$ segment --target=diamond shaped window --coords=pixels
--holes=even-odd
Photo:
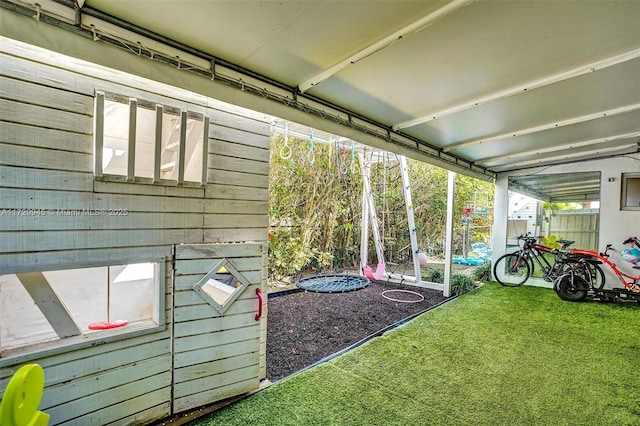
[[[249,281],[225,258],[220,261],[200,280],[193,286],[193,290],[200,294],[203,298],[221,314],[223,314],[249,285]]]

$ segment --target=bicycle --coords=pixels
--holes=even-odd
[[[534,237],[527,234],[518,236],[518,241],[524,241],[521,249],[501,256],[494,264],[493,273],[497,282],[504,286],[511,287],[518,287],[523,285],[529,278],[537,265],[542,274],[542,278],[548,282],[554,282],[558,277],[567,274],[569,267],[576,274],[588,275],[590,281],[600,286],[604,285],[604,273],[596,261],[587,261],[578,265],[578,261],[588,256],[578,253],[569,252],[568,248],[576,241],[561,240],[557,241],[562,245],[560,249],[554,249],[537,242],[540,237]],[[553,254],[554,260],[552,264],[543,254]]]
[[[590,293],[603,301],[614,301],[619,298],[631,300],[637,300],[640,304],[640,274],[635,276],[622,272],[609,258],[608,251],[613,249],[612,244],[608,244],[602,254],[592,250],[576,249],[571,251],[586,257],[579,260],[580,263],[597,261],[608,266],[618,278],[623,287],[604,289],[604,283],[593,283],[590,277],[577,273],[572,269],[557,279],[554,288],[560,298],[569,301],[583,301]],[[630,247],[621,251],[621,255],[624,260],[633,264],[634,269],[640,270],[640,240],[636,237],[631,237],[623,242],[624,246],[629,243]]]

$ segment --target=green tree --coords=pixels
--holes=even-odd
[[[344,156],[341,151],[329,146],[316,144],[311,155],[309,142],[289,137],[287,142],[291,149],[291,155],[288,159],[283,135],[274,135],[271,142],[270,193],[270,259],[269,266],[272,276],[277,279],[297,273],[307,268],[320,269],[341,268],[353,263],[353,257],[356,244],[359,240],[360,202],[362,191],[359,168],[347,167],[346,171],[340,167]]]
[[[353,269],[358,267],[362,212],[362,181],[359,163],[352,162],[349,148],[316,144],[313,148],[314,161],[310,162],[310,145],[308,141],[289,137],[287,143],[291,150],[290,158],[282,135],[273,135],[271,144],[270,199],[270,222],[269,269],[273,278],[278,279],[307,270],[324,270]],[[429,255],[442,256],[444,249],[447,201],[447,170],[424,163],[408,160],[408,167],[416,226],[412,231],[408,226],[400,166],[394,153],[373,158],[369,167],[373,199],[387,262],[410,259],[410,232],[416,232],[420,248]],[[493,184],[458,174],[456,178],[456,187],[454,228],[456,252],[461,253],[464,225],[461,220],[464,206],[475,201],[477,208],[487,208],[486,214],[471,216],[471,242],[489,242],[493,217]],[[369,242],[370,264],[375,263],[375,248],[371,236]]]

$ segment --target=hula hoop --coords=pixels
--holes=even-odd
[[[416,292],[411,291],[407,290],[396,289],[392,289],[390,290],[386,290],[382,292],[382,297],[395,302],[406,303],[418,303],[424,301],[424,296]],[[402,293],[406,293],[414,295],[419,297],[419,299],[417,300],[407,300],[397,299],[390,297],[387,296],[386,293],[391,293],[393,292]]]

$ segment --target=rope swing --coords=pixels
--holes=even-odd
[[[311,165],[315,162],[314,141],[314,133],[312,128],[310,131],[309,151],[307,157],[308,160]]]

